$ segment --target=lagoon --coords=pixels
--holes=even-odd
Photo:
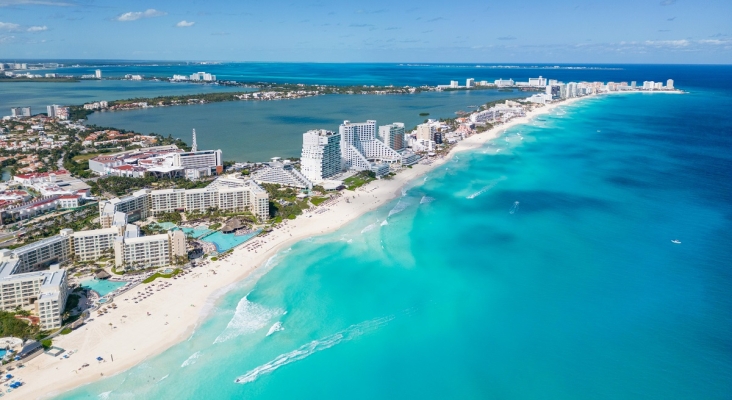
[[[206,93],[226,91],[235,92],[251,91],[251,88],[222,86],[206,84],[174,83],[159,81],[99,80],[84,80],[77,82],[6,82],[0,83],[0,115],[10,115],[10,107],[31,106],[33,114],[46,113],[46,106],[54,104],[63,105],[79,105],[89,102],[106,100],[107,101],[145,97]]]
[[[360,121],[374,119],[381,125],[402,121],[409,129],[429,118],[454,118],[456,110],[470,111],[469,106],[476,106],[495,100],[529,96],[526,92],[503,92],[495,90],[477,90],[473,91],[428,92],[410,95],[327,95],[291,100],[269,101],[241,101],[143,109],[136,110],[95,113],[89,116],[89,122],[97,125],[132,130],[142,133],[156,133],[180,138],[190,143],[192,129],[196,129],[199,149],[223,149],[225,160],[246,161],[266,161],[272,157],[300,157],[303,133],[311,129],[326,129],[336,131],[343,120]],[[427,112],[430,116],[419,116]]]

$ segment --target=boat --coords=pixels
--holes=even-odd
[[[681,244],[681,241],[677,239],[673,239],[675,240],[671,240],[672,243],[677,244]]]

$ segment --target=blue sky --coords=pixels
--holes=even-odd
[[[73,0],[0,0],[0,59],[48,58],[261,61],[366,62],[467,62],[702,63],[732,63],[732,0],[682,0],[504,1],[482,0],[446,1],[291,1],[113,1]]]

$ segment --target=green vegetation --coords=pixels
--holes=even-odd
[[[62,335],[67,335],[72,332],[72,329],[68,327],[64,328],[60,333]]]
[[[311,196],[310,201],[313,205],[318,206],[328,199],[330,197],[321,196],[317,196],[319,197],[312,197]]]
[[[49,78],[43,77],[39,78],[17,77],[9,77],[2,75],[4,76],[0,76],[0,83],[23,82],[40,82],[63,83],[72,83],[79,82],[79,79],[75,78],[67,78],[61,77]]]
[[[160,222],[167,222],[174,223],[178,224],[178,223],[182,222],[182,217],[180,213],[178,212],[166,212],[156,217],[159,223]]]
[[[211,261],[216,261],[219,259],[216,257],[211,257]]]
[[[38,332],[38,327],[30,325],[27,321],[15,318],[16,313],[4,311],[0,311],[0,337],[5,337],[10,336],[20,338],[25,340],[26,339],[34,337]]]
[[[64,313],[65,313],[69,312],[77,307],[78,307],[80,296],[76,294],[72,293],[67,298],[65,309]]]
[[[161,188],[177,188],[188,189],[203,188],[211,182],[206,180],[192,181],[182,178],[176,178],[172,179],[164,178],[158,178],[151,176],[147,176],[143,178],[108,176],[93,181],[87,182],[91,187],[92,194],[101,195],[105,193],[109,193],[116,196],[122,196],[139,189],[152,187]]]
[[[211,230],[218,230],[222,225],[223,224],[217,222],[212,224],[207,227]]]
[[[304,209],[310,208],[307,199],[302,200],[297,198],[299,190],[275,184],[262,184],[262,187],[268,192],[270,203],[270,216],[277,222],[281,222],[284,218],[292,219],[301,214]]]
[[[157,273],[154,274],[142,281],[142,283],[150,283],[154,281],[155,279],[160,278],[165,278],[167,279],[172,277],[178,274],[183,270],[180,269],[175,269],[174,271],[169,274]]]
[[[43,346],[44,350],[47,350],[51,348],[53,344],[52,339],[43,339],[45,340],[41,340],[41,345]]]
[[[352,191],[359,187],[360,187],[376,179],[375,173],[371,171],[362,171],[354,175],[345,179],[344,184],[348,190]]]

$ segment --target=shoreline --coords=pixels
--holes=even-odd
[[[449,161],[454,154],[475,149],[501,136],[507,129],[524,124],[559,107],[571,105],[581,100],[602,97],[595,95],[569,99],[544,106],[480,134],[476,134],[458,143],[443,157],[428,164],[417,164],[398,173],[393,179],[374,181],[352,192],[347,190],[329,206],[316,208],[327,211],[319,213],[308,212],[294,220],[287,220],[282,227],[263,237],[254,238],[246,244],[260,243],[259,251],[250,251],[244,246],[237,247],[227,259],[214,262],[206,266],[193,269],[185,276],[139,286],[115,299],[117,309],[104,316],[94,317],[81,327],[67,335],[54,338],[54,345],[75,353],[68,359],[50,357],[43,354],[28,362],[25,368],[16,371],[26,384],[19,390],[7,394],[11,398],[20,392],[24,398],[48,398],[91,383],[101,378],[117,375],[161,353],[190,337],[200,323],[206,319],[219,300],[229,292],[250,279],[256,280],[270,270],[270,261],[284,250],[303,239],[332,232],[399,196],[402,188],[413,183],[420,177]],[[171,287],[153,292],[155,298],[135,303],[131,297],[149,287],[157,287],[162,283],[171,283]],[[106,361],[97,363],[95,358],[102,356]],[[83,363],[89,363],[90,367],[78,369]]]

